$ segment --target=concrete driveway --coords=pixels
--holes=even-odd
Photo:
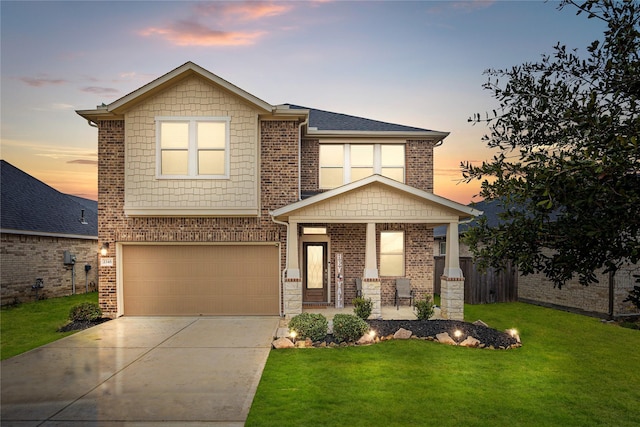
[[[193,425],[242,426],[246,419],[269,352],[271,342],[279,322],[278,317],[124,317],[110,321],[15,357],[1,362],[1,426],[33,426],[102,425],[107,426],[160,425],[164,426]]]

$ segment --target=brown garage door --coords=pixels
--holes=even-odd
[[[156,246],[152,245],[124,245],[122,253],[124,315],[278,315],[278,304],[279,262],[278,249],[275,245],[227,245],[223,246],[177,245]]]

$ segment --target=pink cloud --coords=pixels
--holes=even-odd
[[[85,87],[81,89],[81,91],[89,93],[97,94],[102,95],[114,95],[120,92],[117,89],[105,87],[93,86],[88,86],[90,87]]]
[[[31,78],[33,77],[21,77],[20,80],[30,86],[35,87],[40,87],[46,85],[56,85],[65,84],[68,82],[63,79],[54,79],[43,77]]]
[[[258,2],[240,2],[238,3],[204,3],[196,5],[196,11],[201,14],[214,15],[224,18],[234,18],[242,21],[257,20],[263,18],[277,16],[285,13],[289,11],[293,8],[293,4]]]
[[[212,29],[197,22],[186,20],[181,20],[165,28],[157,27],[152,27],[139,32],[144,36],[152,36],[157,35],[162,37],[171,43],[178,46],[241,46],[252,45],[266,33],[259,31],[248,32],[236,31],[224,31]]]

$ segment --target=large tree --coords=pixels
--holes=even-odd
[[[640,257],[640,161],[639,156],[640,122],[639,109],[640,87],[640,4],[636,1],[594,0],[583,2],[564,0],[559,9],[574,7],[579,15],[606,23],[606,31],[582,53],[557,43],[551,55],[543,55],[538,62],[525,63],[509,69],[487,69],[488,80],[484,87],[497,100],[498,108],[489,114],[477,114],[469,120],[474,123],[487,123],[490,132],[482,139],[498,152],[492,159],[477,166],[466,161],[461,165],[465,181],[482,180],[480,195],[487,200],[498,200],[503,206],[501,225],[492,228],[484,221],[467,233],[466,241],[482,265],[499,267],[507,260],[512,260],[523,274],[542,272],[558,286],[577,275],[583,285],[595,281],[594,271],[602,268],[614,272],[626,262],[637,263]]]

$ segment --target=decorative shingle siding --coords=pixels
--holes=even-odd
[[[207,208],[213,213],[220,209],[257,209],[259,201],[258,190],[258,112],[236,97],[209,84],[203,78],[191,77],[136,106],[125,114],[126,162],[125,176],[126,198],[126,209],[156,209],[167,208],[196,209]],[[154,119],[159,116],[172,117],[231,117],[230,128],[230,162],[229,179],[156,179],[156,123]]]
[[[298,127],[296,121],[269,121],[261,122],[262,143],[260,149],[261,188],[260,217],[128,217],[124,216],[125,144],[124,121],[100,121],[99,126],[99,241],[110,243],[110,256],[115,258],[115,243],[133,242],[279,242],[281,250],[281,268],[285,269],[286,237],[286,227],[274,223],[269,215],[269,211],[297,201],[298,154]],[[100,303],[105,315],[113,316],[117,313],[116,296],[116,267],[114,261],[114,267],[100,267]]]

